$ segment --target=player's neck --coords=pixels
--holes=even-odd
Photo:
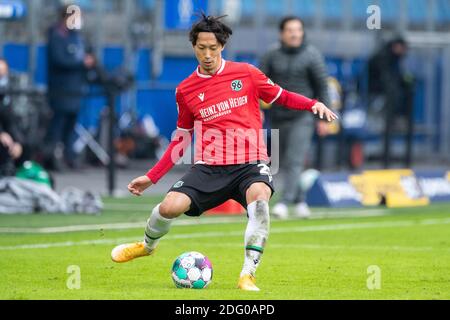
[[[220,69],[222,66],[223,62],[223,58],[221,56],[220,61],[220,62],[214,70],[209,71],[209,72],[203,69],[201,65],[199,66],[199,70],[201,74],[211,76],[215,75]]]

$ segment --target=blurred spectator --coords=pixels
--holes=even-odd
[[[401,62],[408,52],[408,47],[404,39],[399,37],[392,40],[387,43],[370,57],[369,62],[369,92],[372,94],[385,94],[391,91],[397,91],[391,88],[395,87],[397,89],[402,87],[404,82],[404,73],[401,66]]]
[[[22,139],[20,132],[16,127],[16,122],[13,117],[13,113],[11,109],[11,100],[7,92],[9,85],[9,68],[7,62],[0,58],[0,176],[13,176],[15,173],[15,161],[21,157],[23,150],[21,143]]]
[[[313,46],[307,43],[305,38],[304,25],[300,18],[292,16],[284,18],[280,24],[280,30],[281,45],[277,48],[268,52],[263,58],[261,64],[261,70],[265,73],[275,82],[287,90],[295,92],[316,99],[329,106],[327,74],[325,63],[321,53]],[[299,182],[310,147],[316,124],[319,137],[327,134],[328,126],[322,121],[315,122],[313,115],[305,112],[297,112],[276,106],[271,108],[269,114],[272,128],[280,130],[280,168],[284,171],[285,177],[281,200],[272,211],[275,217],[284,218],[288,217],[288,205],[296,205],[296,215],[300,217],[307,217],[311,214],[301,190]]]
[[[2,59],[0,59],[0,102],[1,106],[6,106],[10,105],[11,101],[11,99],[7,92],[9,85],[10,81],[9,76],[9,67],[6,61]]]
[[[48,35],[48,94],[49,104],[53,112],[53,117],[46,137],[47,147],[47,159],[46,164],[49,168],[58,170],[62,168],[63,158],[65,159],[66,164],[72,167],[76,165],[75,153],[72,149],[72,137],[81,105],[82,97],[85,92],[86,86],[86,72],[95,66],[95,60],[94,56],[88,53],[85,42],[79,31],[75,29],[72,30],[68,28],[69,18],[66,5],[61,11],[60,18],[56,25],[50,28]]]
[[[400,36],[391,40],[373,55],[369,60],[368,65],[368,84],[370,104],[375,106],[378,101],[382,101],[383,108],[383,113],[385,117],[384,148],[384,166],[388,168],[390,160],[390,140],[394,126],[407,132],[408,137],[406,163],[410,166],[411,156],[412,123],[413,109],[413,94],[414,80],[405,70],[402,63],[408,52],[408,46],[405,40]]]

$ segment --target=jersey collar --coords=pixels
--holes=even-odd
[[[200,66],[196,68],[197,75],[201,78],[211,78],[214,76],[210,75],[206,75],[201,73],[200,70]],[[226,64],[226,60],[222,58],[222,61],[221,66],[218,71],[217,71],[215,75],[221,74],[222,73],[224,69]]]

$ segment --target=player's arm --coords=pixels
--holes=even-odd
[[[162,157],[154,167],[145,175],[137,178],[128,185],[128,190],[133,194],[140,197],[144,191],[152,185],[155,184],[170,171],[177,162],[183,157],[184,153],[191,143],[194,129],[194,119],[192,114],[185,104],[181,93],[177,92],[177,104],[179,112],[178,123],[177,122],[178,127],[175,135]]]
[[[326,119],[330,121],[338,120],[338,116],[323,104],[314,99],[310,99],[302,95],[285,90],[272,82],[265,74],[258,69],[250,65],[249,66],[249,71],[252,77],[254,84],[258,90],[259,96],[263,101],[269,104],[276,103],[290,109],[302,111],[309,111],[317,115],[322,119]]]
[[[308,98],[299,94],[295,93],[282,89],[282,91],[279,98],[275,100],[276,103],[290,109],[297,110],[304,110],[309,111],[315,114],[315,115],[319,115],[320,119],[324,120],[325,119],[331,122],[338,119],[337,115],[322,103],[316,100]]]
[[[146,175],[134,179],[128,186],[128,190],[133,194],[140,197],[146,189],[155,184],[171,170],[176,163],[183,157],[184,153],[189,146],[193,133],[178,129],[173,140],[169,145],[161,159],[158,162]]]

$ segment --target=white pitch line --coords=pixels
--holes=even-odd
[[[335,245],[311,244],[306,243],[288,244],[271,244],[269,241],[268,248],[283,248],[302,249],[315,250],[319,249],[342,250],[377,250],[394,251],[417,252],[427,252],[436,250],[439,251],[450,251],[450,248],[421,247],[416,247],[396,246],[373,246]],[[224,247],[237,248],[242,247],[242,243],[233,243],[229,242],[227,243],[222,243],[216,244],[206,243],[201,245],[208,247]]]
[[[36,234],[51,234],[71,232],[96,231],[105,230],[120,230],[141,229],[145,228],[146,222],[142,222],[128,223],[129,222],[119,223],[88,225],[77,225],[58,227],[30,228],[0,228],[0,233],[13,233]],[[205,218],[201,219],[195,218],[191,220],[179,220],[174,222],[174,225],[179,226],[187,226],[202,225],[226,223],[236,223],[243,222],[243,219],[233,218],[218,218]]]
[[[10,227],[0,227],[0,234],[52,234],[74,232],[96,231],[105,230],[123,230],[140,229],[145,227],[146,222],[136,222],[132,223],[128,222],[124,222],[104,224],[73,225],[57,227],[42,227],[32,228]],[[369,210],[351,211],[346,213],[313,212],[314,214],[311,218],[311,220],[315,220],[331,218],[371,217],[377,217],[387,215],[389,211],[382,209],[380,210]],[[207,217],[179,220],[175,221],[174,225],[183,226],[204,225],[226,223],[241,223],[245,221],[246,217],[244,216],[237,216],[233,217]],[[299,219],[287,219],[286,221],[294,221]]]
[[[395,228],[417,226],[430,226],[435,225],[450,224],[450,218],[445,218],[441,219],[407,220],[400,221],[384,222],[352,223],[342,224],[335,224],[316,226],[287,227],[280,227],[272,228],[271,234],[296,233],[332,231],[366,229],[383,228]],[[24,249],[43,249],[55,247],[65,247],[91,245],[102,245],[106,244],[111,245],[121,243],[136,241],[136,238],[122,238],[118,239],[101,239],[95,240],[73,241],[54,243],[28,244],[11,246],[0,246],[0,251]],[[216,238],[237,236],[242,237],[243,235],[241,231],[233,231],[229,232],[205,232],[168,235],[163,239],[168,240],[187,239],[216,237]]]
[[[105,203],[104,210],[108,211],[127,212],[131,211],[142,212],[147,212],[150,214],[152,209],[157,203],[141,204],[137,204],[109,203]],[[385,213],[390,210],[388,208],[384,209],[377,209],[351,208],[347,209],[337,208],[331,208],[337,215],[342,214],[372,214],[372,213],[376,214],[381,212]],[[329,215],[330,211],[322,209],[317,210],[312,208],[313,215]]]
[[[147,212],[150,214],[152,210],[157,204],[158,203],[140,204],[133,204],[113,203],[109,203],[111,204],[106,203],[104,206],[104,210],[111,211],[127,211],[125,212],[134,211]]]

